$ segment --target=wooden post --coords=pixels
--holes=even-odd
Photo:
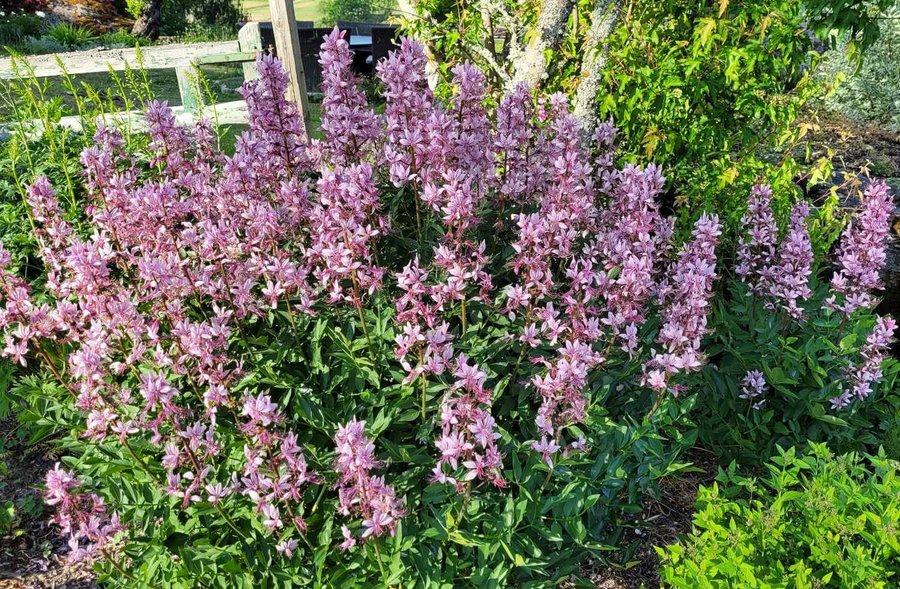
[[[176,77],[178,84],[182,105],[185,111],[194,114],[199,113],[200,107],[200,101],[197,92],[197,73],[192,66],[183,66],[175,68]]]
[[[240,30],[238,34],[239,47],[241,52],[253,52],[258,53],[263,51],[261,32],[259,22],[247,22]],[[256,69],[255,62],[247,62],[243,64],[244,78],[245,81],[250,81],[258,78],[258,73]]]
[[[293,0],[269,0],[271,12],[277,54],[290,78],[290,83],[287,95],[288,99],[296,103],[305,123],[309,123],[309,105],[305,82],[305,77],[301,57]]]

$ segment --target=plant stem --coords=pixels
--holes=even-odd
[[[361,326],[367,341],[368,346],[371,359],[375,362],[375,352],[362,309],[362,299],[360,293],[359,284],[355,269],[351,276],[354,292],[354,306],[356,307]]]
[[[466,299],[463,297],[460,308],[461,332],[461,336],[464,336],[466,331]]]
[[[383,582],[385,587],[388,587],[388,578],[385,572],[381,558],[380,551],[378,547],[377,541],[373,541],[372,545],[376,554],[376,558]]]
[[[129,572],[116,561],[110,553],[103,549],[102,553],[106,561],[110,563],[121,575],[131,581],[136,585],[140,584],[138,580],[134,575]],[[152,588],[155,586],[147,584]]]
[[[657,399],[652,407],[645,417],[645,421],[651,419],[654,414],[659,407],[665,395],[665,391],[660,391],[657,395]]]
[[[421,384],[421,416],[424,423],[426,416],[426,405],[427,383],[425,376],[424,371],[420,376]],[[419,364],[421,368],[424,360],[424,352],[420,347],[419,352]]]

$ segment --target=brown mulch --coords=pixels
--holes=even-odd
[[[817,121],[819,128],[811,132],[810,139],[814,146],[822,148],[827,145],[836,154],[833,161],[835,170],[857,171],[864,166],[868,167],[872,175],[890,178],[900,177],[900,135],[877,126],[853,122],[838,115],[829,114],[819,117]]]
[[[48,444],[25,445],[17,436],[15,420],[0,421],[0,463],[6,464],[5,475],[0,470],[0,506],[11,500],[16,510],[16,517],[11,530],[0,530],[0,555],[0,589],[87,589],[96,587],[89,567],[68,565],[58,554],[64,547],[64,541],[47,521],[48,515],[39,508],[33,508],[30,513],[23,508],[26,504],[41,505],[39,487],[43,482],[46,473],[53,465],[52,450]]]
[[[660,587],[659,568],[660,560],[654,548],[675,542],[678,537],[691,531],[694,504],[699,486],[712,484],[718,469],[713,455],[701,449],[694,449],[687,455],[687,461],[692,463],[695,470],[685,473],[680,477],[669,477],[661,480],[661,494],[659,500],[651,498],[644,500],[644,511],[625,534],[623,544],[637,543],[638,547],[628,565],[605,565],[598,562],[587,562],[581,574],[599,589],[655,589]]]

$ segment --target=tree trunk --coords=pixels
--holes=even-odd
[[[591,25],[583,49],[583,55],[581,71],[581,81],[576,91],[574,103],[574,116],[579,119],[584,133],[588,136],[594,129],[597,122],[597,113],[596,102],[601,82],[602,72],[607,60],[605,42],[614,29],[618,18],[618,7],[615,0],[597,0],[591,15]]]
[[[132,34],[137,36],[155,40],[159,37],[163,0],[149,0],[144,6],[139,15],[132,29]]]
[[[570,14],[575,5],[575,0],[544,0],[537,22],[536,30],[528,45],[524,48],[517,46],[511,48],[509,58],[514,65],[515,71],[507,88],[507,92],[512,92],[516,84],[523,81],[533,88],[539,88],[546,75],[545,51],[557,49],[563,37]]]

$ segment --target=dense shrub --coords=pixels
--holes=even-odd
[[[782,450],[766,465],[767,475],[759,481],[738,475],[734,464],[720,473],[712,487],[700,487],[693,532],[681,542],[658,550],[663,559],[661,578],[664,586],[691,589],[746,587],[832,587],[873,589],[895,587],[900,573],[900,548],[897,531],[900,521],[898,462],[882,455],[862,458],[855,454],[833,456],[825,446],[812,444],[808,456],[797,456],[794,449]]]
[[[193,0],[189,2],[184,2],[177,0],[164,0],[162,10],[161,33],[165,35],[188,35],[206,38],[233,38],[236,34],[237,30],[246,17],[239,0]]]
[[[23,416],[58,432],[70,456],[48,475],[46,494],[76,558],[95,559],[111,583],[129,586],[203,583],[222,587],[303,584],[338,586],[475,584],[544,586],[576,571],[585,554],[600,555],[621,537],[620,519],[634,512],[659,478],[682,468],[677,453],[694,439],[678,431],[697,397],[717,265],[718,217],[703,214],[683,246],[672,240],[673,219],[663,217],[656,201],[665,183],[659,167],[614,166],[616,128],[605,123],[585,142],[563,96],[539,97],[521,85],[489,115],[484,76],[470,64],[456,67],[450,100],[435,100],[425,81],[423,48],[409,41],[378,67],[387,100],[383,116],[374,114],[350,74],[351,51],[336,31],[325,43],[321,141],[309,142],[294,106],[282,99],[288,81],[278,62],[265,56],[257,64],[262,77],[244,87],[251,124],[230,157],[219,151],[209,122],[181,129],[164,103],[148,105],[149,147],[136,149],[115,129],[101,127],[81,157],[87,196],[83,214],[61,204],[48,180],[39,176],[25,194],[45,275],[29,285],[14,274],[11,256],[3,254],[5,356],[33,371],[14,391]],[[834,285],[836,305],[871,288],[868,274]],[[851,230],[843,247],[860,248],[863,238]],[[790,275],[798,285],[809,276],[798,266]],[[850,391],[858,378],[841,379]]]
[[[872,293],[883,287],[878,275],[885,262],[893,202],[884,181],[871,181],[863,191],[858,182],[852,192],[859,203],[858,216],[847,224],[834,259],[815,256],[807,226],[810,207],[801,202],[795,205],[788,228],[780,236],[772,209],[772,189],[759,185],[753,191],[741,224],[746,229],[738,248],[739,265],[726,297],[719,301],[714,312],[715,340],[708,348],[714,361],[703,371],[708,385],[701,399],[697,416],[702,442],[727,457],[738,457],[744,465],[760,463],[773,453],[776,443],[785,446],[803,444],[806,440],[827,441],[842,449],[875,449],[900,431],[900,397],[894,387],[900,366],[887,354],[896,325],[890,317],[876,318],[871,311],[877,300]],[[834,203],[819,210],[811,226],[818,231],[832,213]],[[834,235],[821,235],[818,241],[828,244]],[[849,390],[843,383],[849,377],[853,385]]]
[[[40,34],[44,27],[44,20],[38,16],[32,14],[11,13],[0,15],[0,47],[13,46],[17,45],[29,38]]]
[[[223,587],[315,579],[342,586],[409,580],[542,583],[574,572],[586,551],[598,554],[618,535],[616,523],[659,478],[681,466],[674,461],[680,448],[691,443],[670,426],[681,410],[664,389],[684,386],[691,370],[661,370],[674,359],[695,357],[705,328],[694,321],[711,295],[717,223],[706,216],[679,260],[668,245],[671,228],[652,203],[663,179],[656,168],[615,171],[611,164],[613,128],[599,137],[596,169],[560,96],[537,103],[524,87],[502,106],[496,132],[483,107],[483,79],[471,66],[458,69],[459,92],[450,104],[434,102],[425,86],[422,49],[410,43],[380,67],[388,98],[383,122],[370,111],[354,85],[345,85],[351,55],[345,43],[333,38],[324,59],[323,142],[308,145],[295,109],[281,98],[287,81],[276,61],[261,60],[262,79],[245,88],[252,126],[230,159],[217,152],[207,123],[190,132],[177,127],[164,104],[150,106],[150,152],[126,153],[119,133],[103,128],[83,157],[90,204],[87,219],[63,214],[48,182],[39,178],[28,191],[47,287],[24,302],[25,284],[6,274],[8,357],[31,366],[37,355],[49,373],[29,376],[15,390],[29,417],[58,426],[73,457],[48,476],[47,495],[78,557],[105,558],[103,567],[124,584],[210,578]],[[617,260],[629,254],[613,246],[640,237],[641,287],[605,274],[590,258]],[[689,340],[654,339],[660,314],[648,303],[655,280],[668,267],[672,273],[658,299],[667,325],[682,325]],[[600,329],[600,282],[615,314],[634,325]],[[625,223],[595,201],[595,180],[609,198],[632,211]],[[645,364],[656,393],[639,383]]]

